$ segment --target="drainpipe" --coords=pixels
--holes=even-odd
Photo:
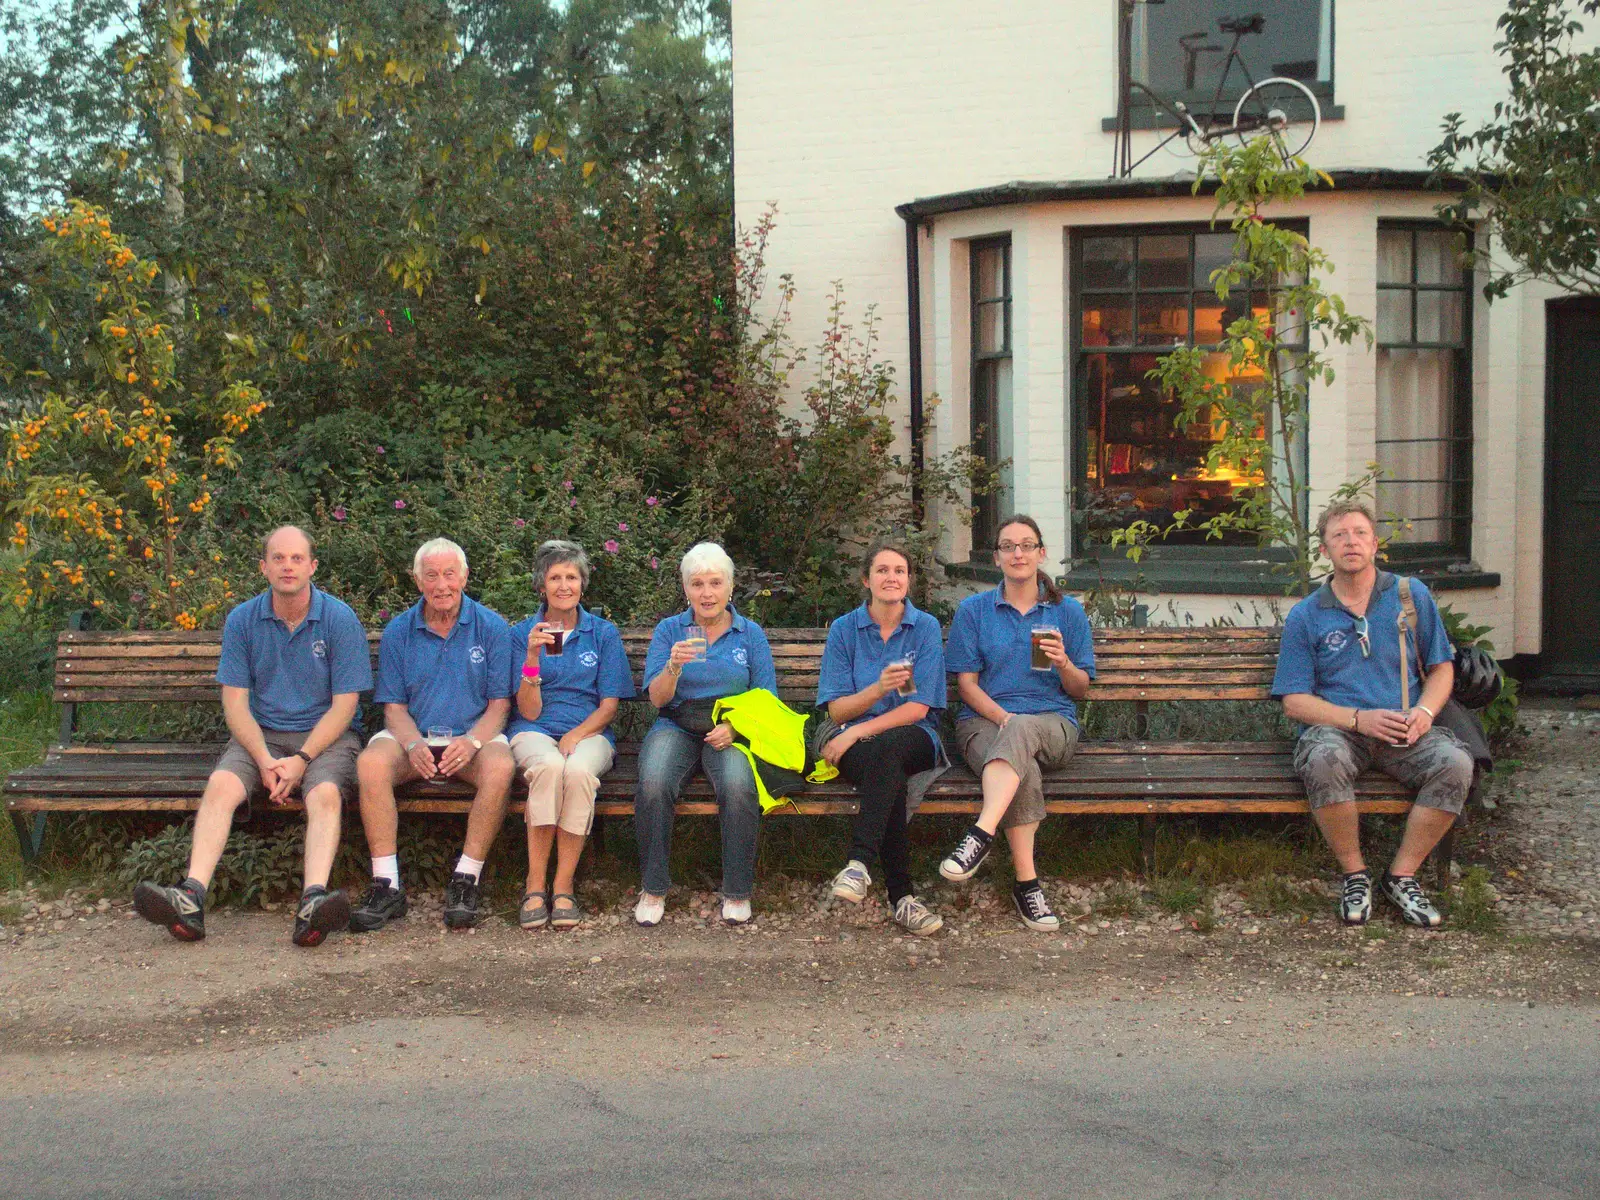
[[[922,478],[924,463],[924,427],[922,361],[920,275],[918,220],[912,213],[903,213],[905,223],[908,302],[908,320],[909,386],[913,527],[920,531],[924,523],[924,492]]]

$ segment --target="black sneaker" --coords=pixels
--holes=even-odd
[[[1421,887],[1414,876],[1396,876],[1385,873],[1382,880],[1383,893],[1400,911],[1404,919],[1412,925],[1427,928],[1439,927],[1442,923],[1442,917]]]
[[[315,947],[324,941],[328,933],[349,928],[352,914],[349,900],[343,890],[328,891],[319,888],[302,896],[297,912],[292,939],[296,946]]]
[[[199,941],[205,937],[203,902],[184,886],[165,887],[146,880],[138,884],[133,893],[133,904],[136,911],[149,922],[162,926],[177,940],[189,942]]]
[[[367,932],[381,930],[388,921],[406,916],[407,900],[404,889],[393,886],[387,878],[374,878],[360,902],[350,914],[348,928],[353,932]]]
[[[479,881],[464,873],[458,872],[452,874],[446,889],[443,917],[445,926],[451,929],[470,929],[477,923],[480,888]]]
[[[1060,920],[1052,911],[1042,887],[1035,886],[1027,889],[1013,889],[1013,901],[1022,921],[1027,928],[1036,932],[1057,932],[1060,927]]]
[[[992,836],[986,837],[975,825],[965,832],[961,841],[951,853],[939,864],[939,872],[944,879],[960,882],[968,880],[976,873],[986,859],[993,844]]]

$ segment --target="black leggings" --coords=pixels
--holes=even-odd
[[[856,788],[859,798],[859,814],[854,818],[851,857],[868,866],[881,864],[891,906],[912,892],[906,810],[907,778],[934,767],[936,760],[933,743],[926,731],[916,726],[901,726],[854,744],[838,763],[842,773]]]

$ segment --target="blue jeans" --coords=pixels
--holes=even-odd
[[[640,749],[634,821],[640,852],[643,891],[663,897],[670,887],[669,860],[676,802],[683,787],[699,766],[712,784],[720,812],[723,867],[722,894],[726,899],[749,899],[753,885],[761,811],[754,777],[748,760],[737,749],[717,750],[706,745],[700,737],[665,724],[650,731]]]

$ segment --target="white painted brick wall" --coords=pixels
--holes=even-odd
[[[1100,122],[1115,111],[1113,0],[873,0],[734,0],[733,39],[736,213],[745,227],[776,203],[779,220],[768,250],[771,270],[795,276],[794,332],[805,345],[824,328],[830,284],[842,280],[852,316],[876,305],[884,350],[906,386],[905,230],[893,208],[915,198],[1007,182],[1102,178],[1110,172],[1114,142]],[[965,443],[969,423],[966,241],[999,231],[1012,234],[1014,275],[1016,499],[1040,519],[1051,547],[1066,548],[1069,465],[1065,231],[1072,226],[1206,218],[1207,201],[1181,199],[989,210],[941,216],[923,242],[924,387],[933,398],[931,448],[935,454]],[[1324,123],[1309,157],[1322,168],[1421,168],[1447,111],[1485,115],[1504,90],[1493,45],[1503,0],[1336,0],[1335,100],[1345,117]],[[1451,596],[1476,618],[1495,624],[1501,654],[1537,649],[1542,511],[1543,297],[1530,291],[1489,308],[1477,305],[1475,555],[1485,568],[1502,572],[1502,588]],[[1311,478],[1317,499],[1373,459],[1376,397],[1373,357],[1363,348],[1336,351],[1338,382],[1312,399]],[[1337,263],[1329,286],[1368,316],[1375,310],[1375,227],[1378,216],[1431,216],[1434,197],[1352,193],[1312,198],[1303,207],[1315,240]],[[1161,154],[1140,173],[1162,176],[1192,166],[1191,159]],[[944,553],[965,558],[968,532],[955,526],[944,535]],[[1193,600],[1193,612],[1221,613],[1233,600]]]

